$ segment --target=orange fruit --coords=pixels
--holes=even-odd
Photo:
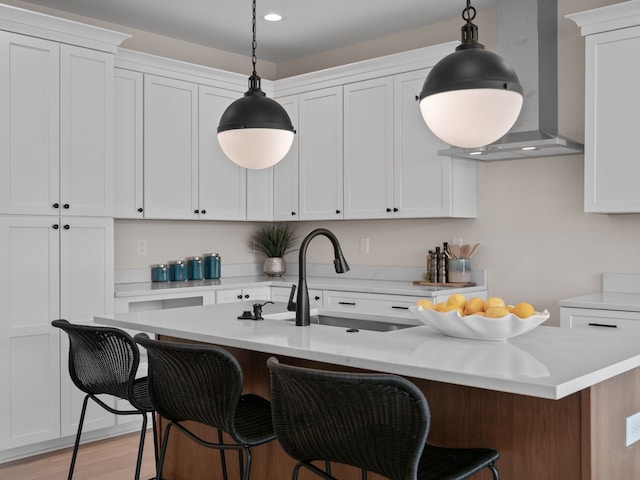
[[[514,306],[513,312],[518,318],[524,319],[529,317],[535,314],[535,308],[530,304],[525,302],[521,302]]]
[[[502,298],[498,297],[489,297],[484,303],[484,310],[486,311],[489,309],[493,307],[504,307],[506,306],[505,302]]]
[[[508,309],[506,307],[502,306],[503,307],[498,306],[496,307],[492,307],[486,310],[485,312],[485,316],[489,318],[500,318],[505,316],[509,314],[510,313]]]
[[[419,299],[415,304],[415,306],[421,306],[424,310],[433,309],[434,307],[434,303],[429,299]]]
[[[484,311],[484,300],[479,297],[473,297],[468,299],[465,306],[465,313],[470,314],[475,314]]]

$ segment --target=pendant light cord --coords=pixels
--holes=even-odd
[[[253,76],[257,76],[256,67],[257,60],[256,51],[257,46],[256,33],[257,28],[256,27],[257,24],[256,19],[256,0],[253,0],[252,5],[252,11],[253,15],[252,22],[252,33],[253,37],[252,42],[252,56],[253,72]]]
[[[467,23],[471,23],[475,18],[476,14],[476,8],[470,5],[471,1],[472,0],[467,0],[466,2],[466,6],[462,13],[462,17]]]

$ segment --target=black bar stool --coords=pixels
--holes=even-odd
[[[413,384],[400,376],[385,374],[351,373],[318,370],[281,364],[272,356],[267,362],[271,375],[271,390],[274,427],[279,441],[286,452],[297,461],[291,480],[297,479],[302,466],[325,480],[336,480],[325,465],[325,472],[311,462],[318,461],[342,463],[360,468],[364,480],[369,470],[392,480],[458,480],[468,478],[486,467],[491,470],[494,480],[500,478],[495,463],[500,454],[495,450],[484,448],[462,449],[436,447],[426,443],[430,422],[430,412],[424,394]]]
[[[161,475],[171,429],[174,427],[195,442],[206,447],[220,450],[224,478],[228,479],[224,454],[224,450],[236,450],[239,454],[240,477],[249,480],[251,463],[250,447],[260,445],[275,439],[270,404],[266,399],[252,394],[242,395],[243,375],[238,361],[224,349],[208,345],[191,345],[152,340],[146,334],[137,334],[134,340],[148,351],[149,363],[149,386],[151,400],[159,415],[169,420],[163,439],[157,470],[158,480]],[[186,428],[182,423],[189,420],[210,426],[218,429],[218,443],[205,441]],[[222,433],[226,431],[236,443],[224,443]],[[242,461],[246,453],[246,462]]]
[[[147,377],[135,379],[140,357],[138,348],[132,337],[124,331],[115,328],[90,325],[81,325],[73,324],[63,319],[53,320],[52,325],[63,330],[69,337],[69,374],[75,386],[85,393],[69,471],[68,479],[72,480],[87,406],[90,398],[103,408],[111,413],[119,415],[142,415],[142,423],[135,475],[135,479],[139,480],[147,425],[147,414],[154,412],[147,387]],[[117,410],[106,404],[96,395],[106,394],[126,400],[131,404],[134,410]],[[157,462],[156,428],[155,415],[152,415],[155,457]]]

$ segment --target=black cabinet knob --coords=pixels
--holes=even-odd
[[[65,209],[69,209],[70,207],[71,206],[67,203],[63,205],[64,210]]]
[[[53,227],[54,231],[55,230],[59,229],[59,225],[58,224],[54,224]]]
[[[394,207],[393,210],[394,212],[398,212],[399,210],[399,209]]]
[[[249,294],[245,294],[244,297],[245,298],[247,299],[250,298]]]
[[[206,214],[206,210],[203,209],[201,212],[201,214]]]
[[[242,299],[242,295],[240,294],[238,295],[237,296],[238,299]]]
[[[295,216],[296,214],[295,210],[294,212],[293,210],[291,213],[292,216]]]
[[[199,214],[199,210],[197,209],[195,210],[194,211],[195,214]]]
[[[143,211],[143,208],[141,207],[136,210],[140,213],[144,212]]]
[[[70,229],[70,225],[66,224],[65,224],[63,228],[66,230]]]
[[[59,207],[59,203],[53,203],[52,207],[55,209],[58,209]]]
[[[341,212],[341,211],[337,209],[336,212],[336,214],[340,214]]]
[[[317,302],[318,300],[319,302],[320,298],[319,296],[315,296],[314,298]]]
[[[386,208],[386,212],[388,212],[388,213],[392,211],[391,208]]]

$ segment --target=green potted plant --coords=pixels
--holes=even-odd
[[[280,276],[286,272],[286,267],[284,259],[284,255],[294,250],[294,246],[297,239],[294,227],[290,224],[270,224],[259,227],[253,234],[251,238],[253,249],[266,257],[264,263],[264,273],[269,276]]]

